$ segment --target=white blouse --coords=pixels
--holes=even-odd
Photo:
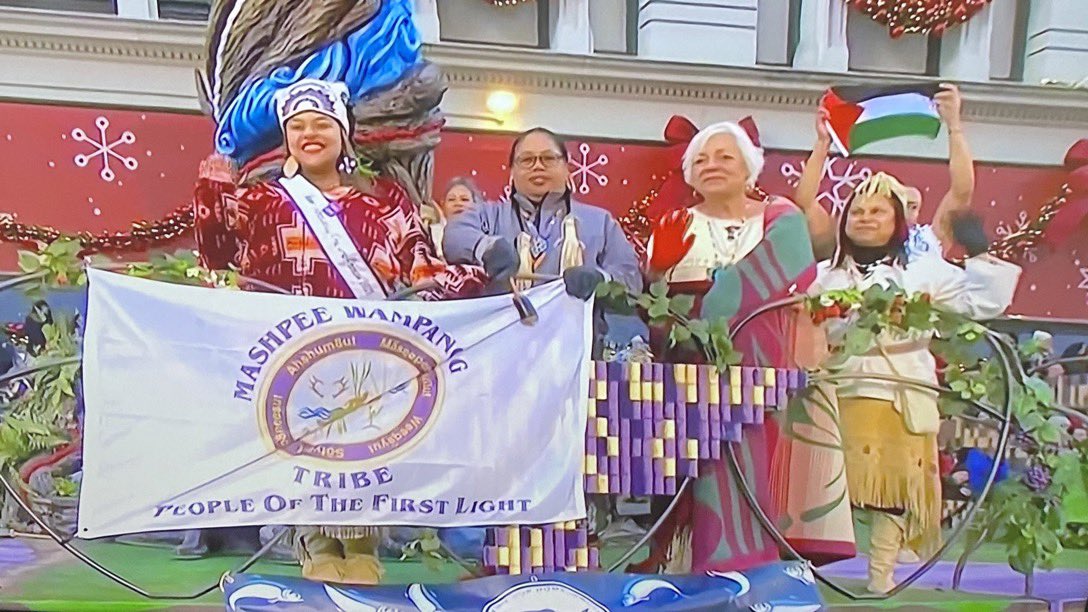
[[[911,260],[905,267],[883,264],[876,267],[867,275],[863,275],[851,266],[831,268],[828,261],[820,263],[816,280],[808,292],[814,295],[828,291],[855,287],[862,290],[877,284],[884,286],[894,283],[909,294],[928,293],[934,306],[978,320],[990,319],[1001,315],[1011,303],[1022,271],[1018,265],[984,254],[967,260],[962,269],[939,257],[922,257]],[[879,347],[864,355],[851,357],[843,364],[842,371],[857,374],[869,373],[903,377],[933,384],[937,382],[935,360],[929,350],[929,335],[899,333],[895,335],[885,332],[878,338]],[[917,387],[872,380],[844,381],[838,388],[839,397],[862,397],[894,401],[897,410],[911,412],[908,422],[927,423],[932,430],[918,433],[934,433],[939,423],[935,393],[921,390]],[[839,319],[831,319],[825,324],[830,337],[840,335],[844,322]]]
[[[446,223],[444,219],[440,219],[429,224],[428,227],[431,239],[437,255],[441,259],[445,260],[442,245]]]
[[[912,261],[917,258],[934,256],[939,257],[943,257],[943,247],[932,226],[928,224],[920,225],[917,224],[910,227],[909,238],[906,246],[908,261]]]

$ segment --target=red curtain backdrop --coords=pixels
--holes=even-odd
[[[126,229],[132,220],[159,218],[188,200],[199,161],[211,151],[212,126],[204,116],[177,113],[0,103],[0,167],[4,168],[0,198],[0,212],[11,214],[23,223],[50,225],[67,232]],[[605,142],[572,138],[569,142],[575,191],[580,199],[621,215],[659,181],[671,164],[664,144]],[[1088,318],[1088,240],[1081,233],[1056,250],[1042,247],[1024,257],[1025,272],[1012,312],[1022,315]],[[1055,194],[1067,175],[1056,159],[1053,166],[1038,167],[978,164],[975,205],[996,237],[1032,217],[1043,203]],[[456,176],[473,177],[489,198],[501,198],[508,178],[509,135],[448,131],[437,152],[435,192],[439,197],[447,181]],[[948,185],[947,167],[941,162],[901,159],[835,158],[830,162],[821,197],[825,206],[838,206],[865,172],[886,171],[923,190],[926,198],[922,216],[931,215]],[[790,195],[806,153],[770,150],[760,183],[769,193]],[[15,246],[0,247],[0,268],[13,269]]]

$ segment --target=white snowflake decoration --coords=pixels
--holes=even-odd
[[[1002,238],[1005,238],[1014,233],[1022,230],[1026,228],[1029,222],[1028,216],[1027,212],[1022,210],[1018,214],[1014,223],[1010,223],[1003,221],[998,224],[995,230],[996,234]],[[1034,248],[1027,248],[1024,252],[1024,257],[1027,262],[1035,264],[1038,260],[1038,256]]]
[[[503,187],[501,191],[497,194],[495,199],[496,203],[501,204],[506,204],[510,203],[512,191],[513,191],[512,184],[508,182]]]
[[[1081,280],[1077,288],[1085,291],[1085,301],[1088,305],[1088,268],[1081,267],[1079,270],[1081,276]]]
[[[80,128],[73,129],[71,133],[73,139],[78,142],[84,142],[92,145],[94,150],[89,154],[79,154],[74,157],[75,164],[79,167],[86,167],[95,158],[100,156],[102,160],[102,168],[99,174],[102,179],[108,182],[114,181],[116,175],[110,164],[110,159],[113,158],[121,162],[128,170],[133,171],[139,166],[136,158],[122,155],[113,150],[122,144],[134,144],[137,138],[131,131],[124,131],[116,141],[108,142],[107,133],[110,123],[103,115],[94,120],[99,132],[98,140],[91,138]]]
[[[860,165],[859,161],[849,161],[841,171],[838,170],[838,162],[848,162],[843,158],[832,157],[825,161],[821,179],[821,183],[826,179],[830,179],[832,183],[830,190],[820,192],[816,202],[827,205],[833,215],[841,214],[850,195],[855,187],[873,174],[871,169]],[[781,174],[791,186],[796,186],[803,172],[805,161],[796,165],[789,163],[784,163],[781,168]]]
[[[589,156],[592,147],[587,143],[583,143],[578,147],[579,157],[571,158],[570,163],[573,167],[570,177],[570,188],[583,196],[591,191],[591,180],[596,182],[601,187],[607,186],[609,179],[599,168],[606,166],[609,162],[608,156],[603,154],[599,155],[596,160],[590,161]]]

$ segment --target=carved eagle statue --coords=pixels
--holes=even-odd
[[[213,0],[206,44],[206,66],[196,74],[203,109],[216,123],[215,141],[218,152],[232,157],[249,177],[259,176],[282,159],[282,137],[276,119],[273,100],[276,91],[306,77],[345,82],[349,90],[355,122],[355,148],[361,158],[370,162],[375,170],[402,183],[419,206],[430,203],[433,174],[433,154],[443,122],[438,106],[446,90],[439,69],[421,59],[421,39],[415,27],[411,0]]]

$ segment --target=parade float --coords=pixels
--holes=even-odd
[[[233,305],[248,316],[213,309],[196,320],[225,320],[211,335],[253,339],[277,329],[284,337],[322,319],[316,308],[340,309],[339,326],[354,316],[330,300],[264,295],[259,315],[243,298],[207,299],[204,292],[272,291],[228,270],[204,270],[189,251],[148,256],[188,241],[195,217],[184,195],[210,142],[254,175],[282,163],[270,101],[275,88],[304,77],[335,77],[348,84],[354,112],[356,150],[369,171],[401,182],[417,206],[431,206],[434,179],[467,174],[493,185],[502,185],[509,136],[442,131],[440,76],[421,56],[408,2],[386,0],[305,13],[304,24],[287,19],[282,3],[216,3],[200,87],[211,119],[131,111],[100,111],[3,105],[27,118],[22,129],[60,130],[73,145],[93,147],[71,158],[92,189],[119,187],[138,168],[159,173],[138,183],[147,194],[177,193],[179,200],[137,210],[137,197],[107,212],[110,225],[137,215],[130,230],[60,231],[44,224],[69,227],[64,210],[22,209],[0,222],[4,241],[25,247],[3,289],[28,294],[25,320],[8,326],[13,366],[3,377],[8,397],[0,424],[0,450],[7,494],[4,517],[13,534],[45,534],[99,573],[81,582],[102,585],[107,603],[123,601],[109,579],[144,600],[204,601],[210,591],[230,609],[614,609],[618,608],[808,610],[841,601],[909,600],[926,585],[1008,596],[1053,589],[1041,571],[1081,565],[1087,464],[1081,414],[1057,401],[1049,383],[1020,365],[1038,346],[1012,343],[976,322],[939,312],[922,299],[893,290],[802,296],[767,303],[734,325],[695,312],[691,303],[654,284],[638,295],[610,283],[598,289],[597,304],[672,327],[673,340],[698,345],[703,363],[663,364],[626,346],[589,362],[588,330],[568,323],[585,317],[582,304],[563,303],[552,284],[527,293],[539,316],[537,326],[526,326],[508,296],[452,306],[448,313],[410,300],[386,309],[399,328],[426,317],[460,322],[431,336],[461,337],[463,348],[501,341],[524,347],[529,361],[559,349],[566,369],[545,374],[502,363],[465,365],[477,378],[496,368],[510,396],[496,399],[469,429],[485,439],[461,447],[456,437],[405,465],[423,472],[402,496],[442,478],[427,465],[458,466],[462,488],[486,471],[485,447],[510,457],[504,481],[476,496],[454,496],[453,514],[484,515],[470,520],[415,522],[411,525],[488,527],[477,559],[463,559],[426,531],[403,547],[401,560],[381,587],[352,587],[301,580],[296,566],[257,564],[289,531],[279,527],[248,560],[224,558],[186,562],[185,580],[160,580],[177,566],[168,549],[131,547],[112,538],[128,533],[248,525],[311,524],[321,503],[294,515],[294,498],[278,488],[251,489],[245,473],[257,459],[289,468],[319,494],[324,482],[384,484],[383,464],[361,455],[345,470],[316,446],[303,467],[291,463],[311,431],[299,423],[293,439],[277,439],[276,408],[265,405],[267,419],[221,415],[220,383],[201,383],[195,351],[166,365],[155,349],[207,332],[180,323],[212,302]],[[748,429],[773,420],[786,436],[836,448],[811,399],[823,385],[837,383],[833,365],[818,369],[756,367],[733,349],[732,339],[760,314],[780,311],[815,320],[843,318],[849,327],[839,358],[866,352],[882,331],[938,333],[937,355],[951,365],[940,388],[950,454],[964,455],[947,474],[943,547],[931,557],[900,569],[899,586],[887,595],[866,595],[855,558],[824,565],[804,557],[788,536],[797,523],[815,522],[844,507],[842,494],[795,517],[762,505],[737,450]],[[606,543],[585,519],[588,496],[678,499],[706,461],[725,460],[759,526],[782,548],[784,562],[736,572],[652,576],[623,574],[629,560],[638,560],[664,516],[619,545]],[[1028,270],[1012,312],[1043,317],[1081,317],[1078,300],[1040,301],[1034,296],[1078,293],[1086,288],[1078,259],[1069,275],[1042,271],[1076,253],[1075,238],[1054,249],[1045,239],[1060,226],[1076,226],[1084,200],[1083,157],[1075,145],[1064,168],[989,167],[978,199],[993,202],[987,216],[998,224],[994,254],[1024,261]],[[665,145],[576,142],[572,147],[572,190],[609,206],[640,249],[652,222],[675,202],[679,150],[695,132],[679,117],[665,129]],[[824,205],[840,210],[853,186],[877,171],[888,170],[937,190],[942,180],[933,164],[915,161],[834,159],[828,163]],[[562,434],[583,452],[563,454],[538,443],[531,448],[550,461],[546,471],[524,450],[536,431],[560,431],[542,416],[511,419],[506,404],[543,391],[564,411]],[[519,495],[495,496],[494,490],[519,491],[572,459],[562,487],[539,492],[554,510],[528,512]],[[761,189],[788,194],[801,169],[797,154],[771,152]],[[379,509],[378,524],[394,527],[405,501],[376,495],[339,501],[340,522],[364,507]],[[138,427],[123,424],[157,400],[192,393],[187,420],[147,419]],[[438,375],[410,390],[419,398],[428,384],[455,403],[453,387]],[[77,198],[96,220],[113,190]],[[13,545],[7,554],[25,565],[58,561]],[[403,391],[402,381],[385,380],[368,390],[373,399]],[[211,441],[215,432],[262,432],[266,439]],[[384,319],[381,303],[359,305],[357,318]],[[408,414],[431,414],[436,407],[394,399]],[[366,452],[373,412],[352,444]],[[858,515],[854,529],[859,552],[864,553],[865,516]],[[451,363],[448,353],[419,373],[424,379]],[[255,31],[283,40],[282,46],[257,46]],[[157,509],[157,523],[132,511],[142,503]],[[15,184],[13,200],[40,196]],[[186,498],[186,494],[214,485],[210,498]],[[967,466],[972,447],[990,460]],[[481,318],[496,329],[467,332]],[[124,389],[109,368],[128,371]],[[325,430],[337,420],[315,413]],[[238,519],[262,504],[264,515]],[[1059,570],[1048,580],[1078,579]],[[93,405],[83,407],[87,380]],[[27,184],[56,180],[47,174]]]

